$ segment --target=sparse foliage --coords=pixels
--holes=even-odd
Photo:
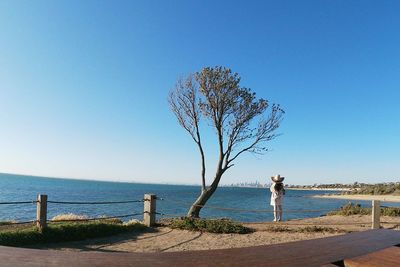
[[[241,77],[226,67],[217,67],[213,68],[207,67],[198,72],[178,81],[174,90],[170,92],[168,100],[171,108],[179,123],[190,135],[198,147],[201,158],[201,171],[202,189],[201,194],[189,210],[188,216],[198,217],[201,209],[215,191],[223,174],[234,165],[234,161],[242,154],[246,152],[258,154],[263,154],[268,150],[266,143],[277,136],[275,131],[279,126],[284,113],[280,106],[274,104],[270,105],[268,101],[262,98],[257,99],[256,94],[248,88],[240,86]],[[203,119],[214,128],[218,144],[219,156],[215,175],[210,186],[206,186],[206,163],[201,134],[200,123]],[[264,116],[268,108],[270,111],[268,116]]]

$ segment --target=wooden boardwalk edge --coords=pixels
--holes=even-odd
[[[0,266],[118,266],[234,266],[319,266],[342,260],[360,256],[400,244],[400,231],[384,229],[377,229],[331,237],[271,245],[265,245],[252,247],[212,250],[154,253],[93,252],[79,252],[17,248],[0,246]]]

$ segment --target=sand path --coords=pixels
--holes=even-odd
[[[52,244],[44,246],[35,246],[35,248],[40,248],[82,251],[105,251],[140,252],[159,252],[172,251],[203,250],[242,247],[281,243],[300,240],[312,239],[344,234],[346,232],[361,231],[370,229],[371,225],[371,216],[356,216],[326,216],[315,218],[277,223],[250,223],[245,225],[254,229],[254,232],[247,234],[218,234],[195,232],[183,230],[176,230],[165,227],[157,227],[152,231],[141,233],[131,233],[123,234],[111,237],[75,242]],[[387,228],[400,229],[400,218],[386,217],[382,217],[382,221],[391,223],[382,225]],[[311,227],[308,225],[320,225],[332,231],[314,232],[295,232],[306,227]]]

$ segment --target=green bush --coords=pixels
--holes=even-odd
[[[400,208],[390,207],[385,207],[381,208],[381,215],[384,216],[390,216],[394,217],[396,216],[400,216]]]
[[[243,234],[251,232],[251,229],[246,227],[239,223],[233,221],[229,219],[203,219],[193,218],[183,217],[185,218],[173,219],[169,226],[174,229],[178,229],[194,231],[201,231],[213,233],[234,233]]]
[[[354,204],[350,202],[349,203],[343,206],[338,210],[332,211],[327,213],[327,215],[342,215],[346,216],[353,215],[370,215],[371,213],[371,208],[362,208],[360,204]]]
[[[108,236],[124,232],[136,230],[143,230],[147,227],[141,224],[124,225],[120,222],[106,221],[93,221],[89,222],[63,222],[51,223],[41,232],[35,227],[31,227],[23,229],[11,230],[7,230],[0,232],[0,245],[13,246],[21,246],[42,243],[49,243],[84,240],[84,239]]]
[[[354,204],[350,202],[349,203],[343,206],[338,210],[332,211],[326,214],[329,215],[342,215],[346,216],[353,215],[371,215],[372,213],[372,209],[370,208],[364,208],[359,204]],[[381,210],[381,215],[384,216],[390,216],[394,217],[396,216],[400,216],[400,208],[392,207],[382,207]]]
[[[389,183],[371,184],[358,184],[357,187],[348,192],[343,192],[343,194],[359,194],[378,195],[390,195],[388,194],[396,195],[400,195],[400,183],[398,182],[394,183],[393,182]]]

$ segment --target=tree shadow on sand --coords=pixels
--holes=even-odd
[[[27,246],[25,247],[29,248],[42,249],[67,250],[86,251],[111,252],[124,252],[122,251],[117,251],[105,248],[113,245],[126,243],[136,241],[141,235],[151,233],[159,233],[159,230],[156,228],[148,228],[139,231],[137,230],[133,231],[105,237],[75,241],[55,243],[46,243]],[[144,239],[160,236],[170,233],[168,232],[141,238]]]
[[[179,246],[190,242],[197,239],[201,237],[203,233],[201,231],[198,235],[185,241],[177,243],[177,244],[170,246],[159,251],[164,252],[168,250]]]

